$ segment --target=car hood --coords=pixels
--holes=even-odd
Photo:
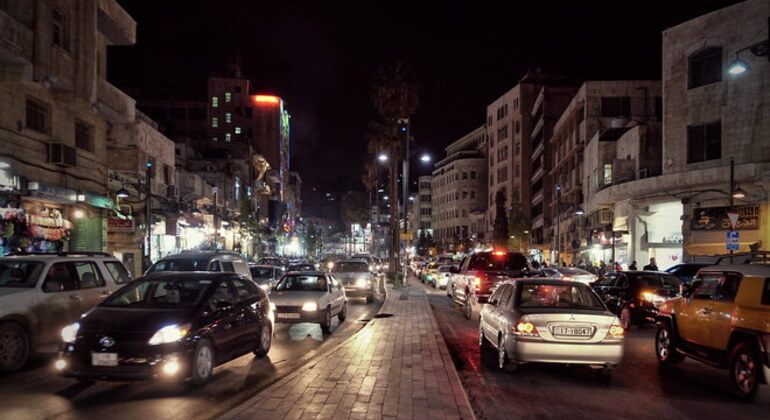
[[[275,291],[274,289],[270,295],[270,301],[277,306],[300,306],[307,302],[316,302],[328,292],[318,291]]]
[[[99,306],[88,312],[84,318],[79,321],[81,325],[81,331],[124,332],[130,332],[134,333],[145,332],[152,334],[164,326],[189,322],[192,308],[174,309],[159,309],[125,308]]]

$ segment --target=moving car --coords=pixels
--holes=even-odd
[[[371,271],[369,265],[365,261],[359,260],[338,260],[332,270],[333,275],[344,285],[346,295],[349,297],[364,297],[367,303],[372,302],[374,298],[376,281],[377,279]]]
[[[558,278],[567,281],[575,281],[589,285],[599,279],[598,276],[585,270],[572,267],[548,267],[540,270],[541,277],[552,278]]]
[[[249,268],[253,281],[263,288],[263,290],[269,291],[285,273],[283,267],[269,265],[249,264]]]
[[[662,366],[678,364],[686,357],[720,368],[728,369],[732,387],[740,398],[751,401],[756,395],[760,384],[767,384],[770,377],[770,276],[770,265],[752,264],[719,265],[702,268],[690,286],[685,285],[684,297],[669,300],[662,305],[656,319],[657,329],[655,345],[657,359]]]
[[[257,263],[261,265],[270,265],[284,267],[287,265],[287,261],[283,258],[277,257],[264,257],[260,259],[259,259]]]
[[[189,271],[234,272],[245,278],[252,279],[248,264],[244,257],[239,253],[235,251],[225,250],[216,250],[212,251],[184,251],[179,254],[171,255],[164,257],[151,266],[145,274],[150,274],[168,271]]]
[[[520,364],[530,362],[561,363],[588,365],[608,376],[623,358],[624,330],[618,318],[610,312],[591,288],[581,283],[549,279],[518,279],[500,284],[481,310],[479,320],[479,344],[482,351],[492,346],[497,352],[497,365],[499,369],[514,368]]]
[[[672,266],[664,271],[675,276],[679,278],[686,283],[690,283],[694,277],[700,269],[711,265],[713,264],[701,263],[683,263]]]
[[[439,267],[441,264],[433,262],[426,265],[424,269],[421,273],[420,280],[424,283],[428,283],[433,284],[435,279],[434,278],[437,272]]]
[[[622,325],[626,330],[633,324],[647,322],[654,322],[660,307],[667,299],[680,295],[680,286],[682,282],[679,278],[665,273],[653,271],[619,271],[609,273],[603,278],[593,283],[593,287],[610,310],[619,316]]]
[[[347,298],[343,286],[334,275],[318,271],[313,272],[290,272],[283,277],[274,288],[271,299],[275,309],[276,322],[285,323],[300,323],[305,322],[318,323],[324,332],[329,332],[331,325],[332,317],[336,315],[340,323],[345,320],[347,313]]]
[[[434,275],[433,288],[446,289],[449,282],[452,270],[458,268],[454,265],[440,265]]]
[[[316,271],[317,269],[315,265],[316,264],[308,263],[300,263],[298,264],[293,264],[288,266],[287,271],[291,272],[292,271]]]
[[[190,378],[195,385],[203,385],[211,378],[213,367],[250,352],[261,358],[268,353],[272,342],[273,316],[266,293],[252,282],[232,273],[191,272],[183,273],[176,272],[148,275],[125,286],[79,320],[61,329],[61,337],[64,344],[55,366],[61,375],[87,381],[94,380],[136,380],[160,377],[178,379]]]
[[[93,252],[86,253],[32,254],[0,257],[0,372],[16,371],[25,365],[31,354],[40,351],[55,351],[60,343],[60,330],[76,320],[122,286],[132,281],[130,273],[120,261],[106,253]]]

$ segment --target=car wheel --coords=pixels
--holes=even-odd
[[[674,344],[674,338],[672,329],[668,322],[659,322],[657,326],[656,340],[655,341],[656,355],[658,360],[661,365],[671,365],[682,362],[684,358],[683,354],[678,353]]]
[[[339,322],[343,322],[346,318],[347,314],[347,304],[345,303],[344,302],[341,310],[338,315],[338,318]]]
[[[320,324],[321,330],[324,332],[329,332],[330,330],[332,320],[332,316],[330,308],[327,308],[325,314],[324,319]]]
[[[632,324],[632,318],[631,311],[629,306],[623,306],[618,313],[619,318],[622,326],[627,331]]]
[[[273,335],[271,326],[269,321],[262,326],[260,331],[260,335],[258,348],[252,352],[259,358],[265,357],[268,353],[271,347],[272,339]]]
[[[500,336],[498,343],[497,351],[498,355],[497,361],[498,369],[502,371],[512,371],[516,370],[517,364],[511,362],[506,352],[504,343],[505,341],[505,336]]]
[[[368,304],[372,302],[374,297],[373,293],[371,294],[366,296],[365,300],[365,304],[366,303]]]
[[[465,318],[469,320],[473,319],[472,318],[473,310],[471,297],[466,294],[467,298],[463,309]]]
[[[15,371],[21,369],[25,364],[29,356],[29,339],[26,332],[22,326],[13,322],[7,322],[0,325],[0,371],[5,372]]]
[[[489,345],[485,339],[483,331],[482,323],[481,322],[481,317],[479,320],[479,330],[478,328],[479,336],[479,347],[482,351],[490,347],[489,346]]]
[[[735,346],[731,354],[730,361],[730,367],[731,381],[735,390],[740,398],[749,401],[756,396],[761,378],[761,362],[754,347],[746,342],[742,342]]]
[[[198,343],[194,352],[192,364],[192,376],[191,381],[196,385],[201,386],[208,382],[211,378],[214,364],[214,352],[211,343],[205,339],[201,339]]]

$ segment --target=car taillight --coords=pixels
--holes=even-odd
[[[621,325],[617,324],[613,324],[609,329],[607,336],[609,338],[619,338],[624,336],[625,331],[623,327]]]
[[[516,335],[531,336],[535,336],[539,335],[539,334],[534,324],[528,321],[521,321],[516,323],[513,329],[513,333]]]
[[[474,277],[472,281],[473,286],[477,289],[479,289],[481,285],[482,281],[483,280],[479,277]]]

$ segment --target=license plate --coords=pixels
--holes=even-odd
[[[347,292],[352,292],[356,291],[356,288],[350,287],[346,287],[345,290]]]
[[[92,366],[118,366],[118,353],[92,353]]]
[[[553,327],[553,335],[568,336],[581,336],[579,337],[588,336],[592,336],[592,328],[588,327],[560,327],[556,326],[558,327]]]
[[[300,318],[300,314],[298,313],[276,313],[276,317],[279,318],[298,319]]]

